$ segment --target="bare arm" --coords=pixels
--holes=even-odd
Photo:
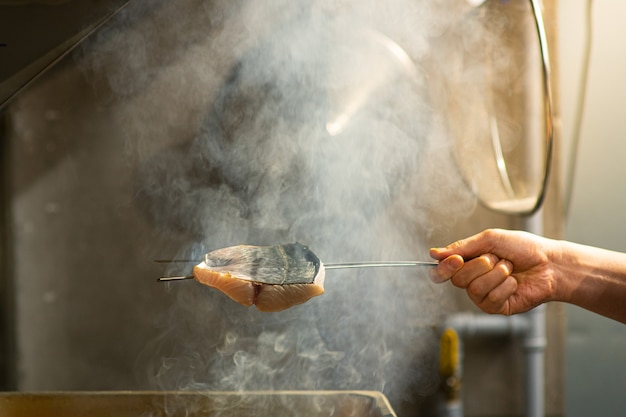
[[[557,276],[559,284],[555,296],[555,300],[567,302],[619,321],[626,324],[626,254],[567,242],[560,242],[561,249],[554,257],[555,276]]]
[[[441,248],[431,248],[431,256],[440,261],[440,265],[431,271],[431,278],[436,282],[451,281],[455,286],[465,289],[473,302],[485,312],[509,315],[524,312],[540,304],[551,301],[567,302],[619,321],[626,323],[626,254],[572,243],[544,238],[525,232],[491,229]]]

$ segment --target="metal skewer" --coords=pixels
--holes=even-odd
[[[194,277],[193,275],[189,275],[187,276],[176,276],[164,277],[160,277],[156,280],[160,282],[172,281],[185,280],[189,279],[193,279]]]
[[[336,263],[332,263],[324,264],[325,269],[335,269],[358,268],[387,267],[411,267],[415,266],[426,267],[434,267],[438,265],[438,262],[422,261],[392,261],[388,262],[356,262]]]
[[[199,260],[187,259],[158,259],[153,261],[156,263],[197,263],[201,262]]]
[[[390,262],[357,262],[335,263],[324,264],[325,269],[337,269],[360,268],[391,267],[436,267],[439,262],[423,261],[392,261]],[[161,282],[193,279],[194,275],[189,275],[187,276],[181,276],[161,277],[157,279]],[[200,261],[194,260],[154,260],[158,263],[197,263]]]

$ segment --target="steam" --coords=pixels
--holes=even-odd
[[[95,52],[86,52],[84,71],[91,78],[106,74],[113,103],[124,104],[120,120],[127,128],[130,158],[138,164],[136,202],[148,220],[179,245],[177,256],[198,258],[208,250],[243,243],[260,245],[299,242],[310,246],[324,262],[426,259],[428,239],[444,218],[460,218],[473,210],[475,201],[453,170],[446,131],[433,105],[427,71],[421,63],[429,58],[429,38],[442,32],[453,11],[443,16],[431,1],[302,1],[201,2],[192,0],[132,6],[89,47]],[[437,327],[451,305],[442,287],[431,285],[424,270],[398,269],[327,272],[325,295],[281,313],[263,313],[237,305],[221,293],[188,281],[170,285],[174,301],[161,339],[150,346],[155,362],[150,385],[164,389],[243,390],[268,389],[363,389],[384,391],[396,409],[436,392]]]

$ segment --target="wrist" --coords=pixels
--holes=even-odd
[[[553,290],[551,296],[551,301],[567,302],[571,304],[575,290],[579,285],[583,275],[584,277],[587,262],[583,260],[583,252],[579,246],[570,242],[561,240],[552,240],[550,246],[548,253],[550,275]]]
[[[553,266],[553,278],[555,285],[554,301],[560,301],[574,304],[592,311],[611,316],[611,306],[622,305],[626,295],[626,254],[594,247],[568,242],[559,242],[557,251],[561,254],[554,257]]]

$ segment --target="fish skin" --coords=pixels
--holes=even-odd
[[[297,243],[283,245],[267,246],[237,245],[220,249],[208,253],[203,257],[207,268],[214,270],[215,272],[228,273],[238,278],[261,284],[308,284],[313,282],[319,271],[320,260],[308,247]]]

